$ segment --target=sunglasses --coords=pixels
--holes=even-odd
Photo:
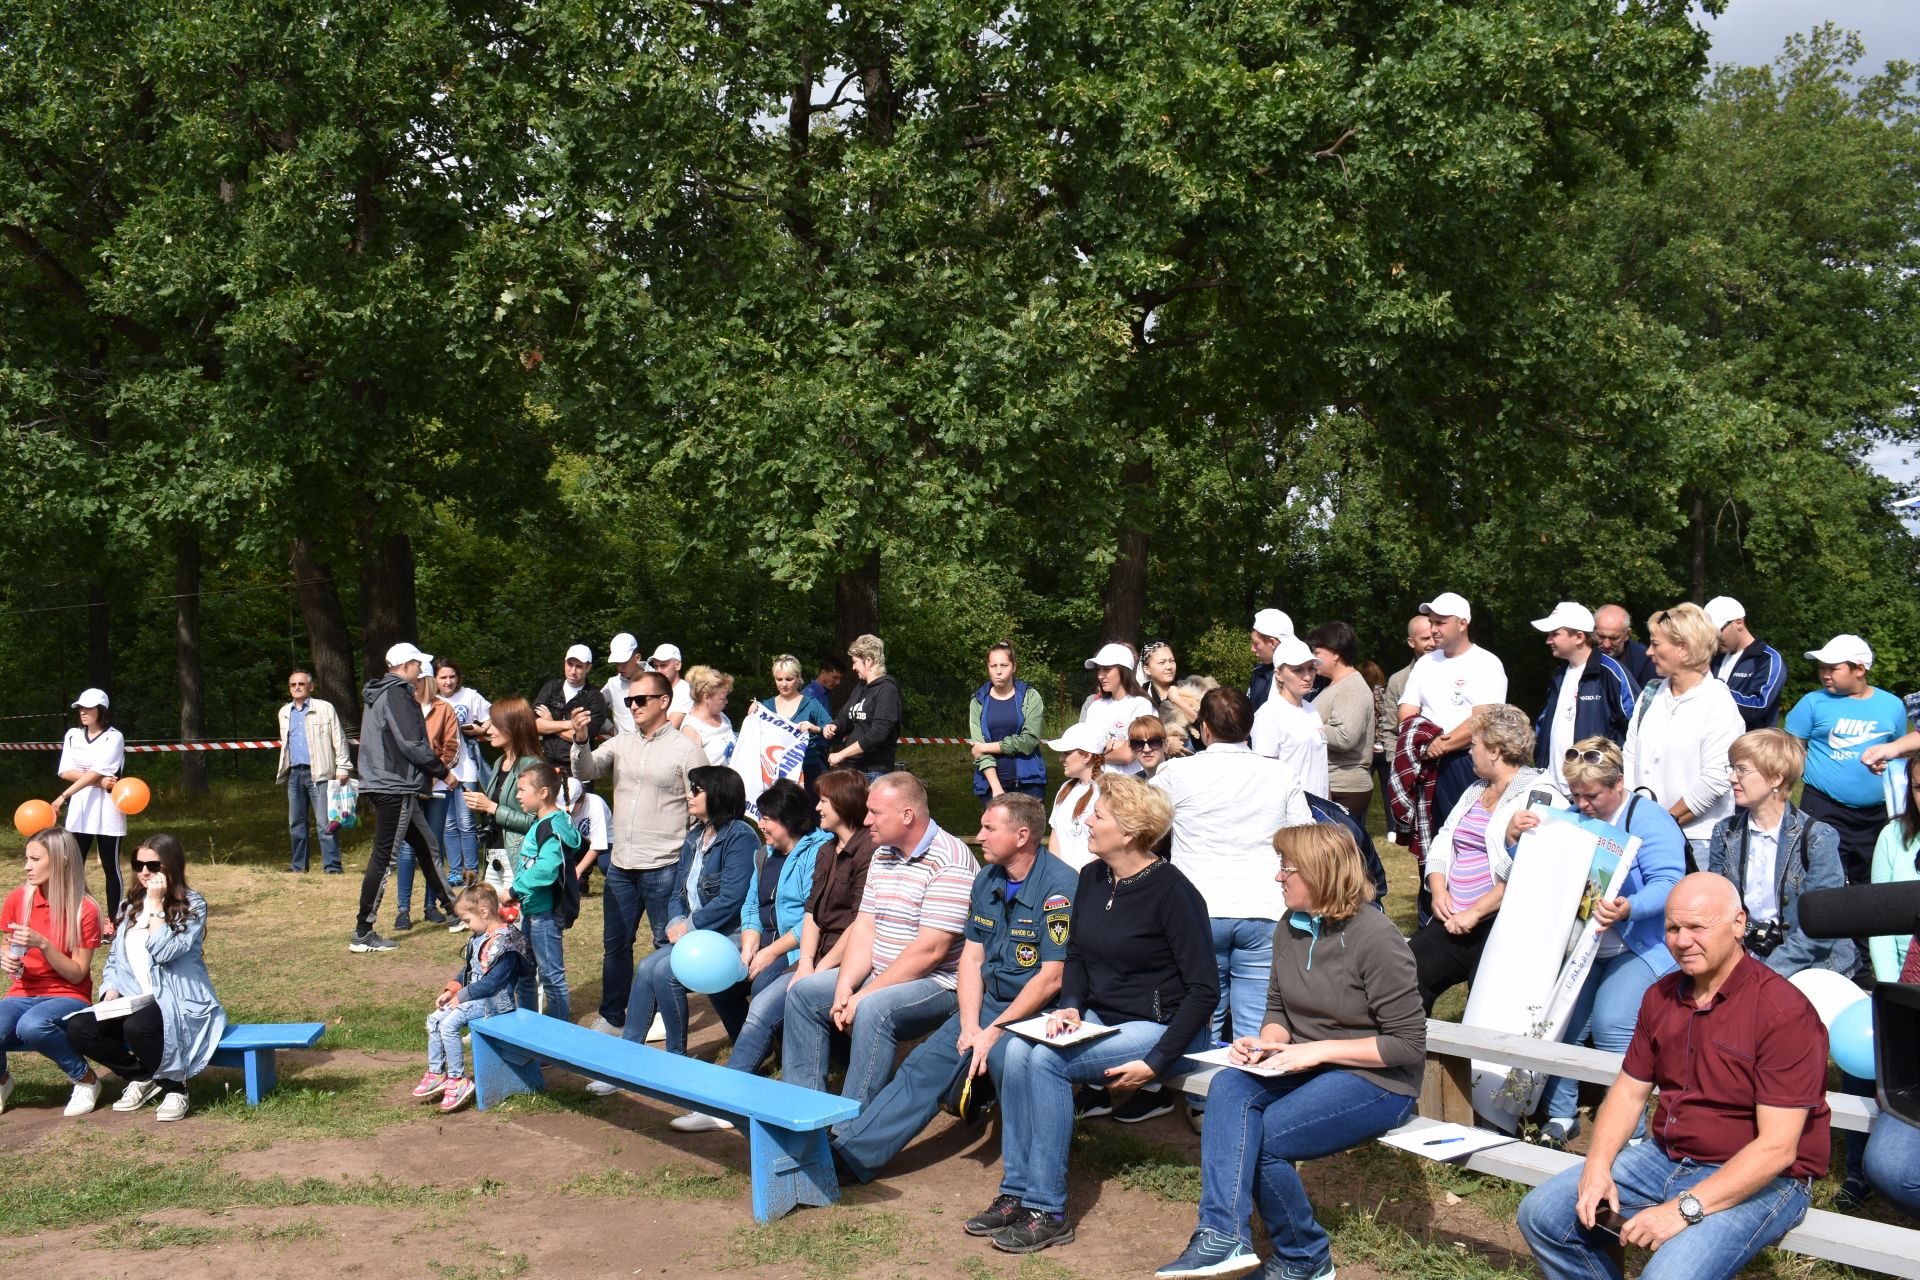
[[[136,874],[141,874],[160,871],[164,868],[160,861],[136,860],[132,864]]]
[[[705,788],[701,786],[690,784],[688,788],[689,795],[697,796],[705,794]]]
[[[1163,737],[1135,738],[1129,738],[1130,745],[1134,748],[1158,752],[1164,749],[1167,739]]]
[[[1581,761],[1591,765],[1601,765],[1606,763],[1608,756],[1600,750],[1590,749],[1582,750],[1570,748],[1564,752],[1564,763],[1571,763]]]

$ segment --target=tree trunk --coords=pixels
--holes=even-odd
[[[1151,461],[1139,461],[1127,465],[1122,476],[1123,489],[1127,492],[1123,503],[1116,558],[1110,568],[1103,594],[1103,618],[1100,631],[1100,642],[1116,641],[1137,647],[1144,609],[1150,537],[1136,508],[1154,481]]]
[[[317,562],[313,540],[302,538],[294,541],[291,559],[299,606],[307,633],[316,694],[333,703],[346,723],[356,723],[359,702],[351,637],[330,564]]]
[[[176,543],[176,659],[180,734],[183,741],[195,741],[205,736],[204,700],[205,690],[201,646],[201,547],[195,535],[183,534]],[[198,797],[208,795],[208,768],[205,754],[191,751],[182,754],[182,779],[187,796]]]
[[[88,626],[88,680],[90,685],[112,693],[112,669],[109,628],[110,624],[110,608],[105,585],[100,583],[89,583],[87,616]]]
[[[872,549],[857,567],[842,573],[835,582],[835,651],[837,656],[844,658],[847,648],[855,638],[863,634],[877,634],[879,627],[878,597],[880,577],[880,553],[877,547]]]
[[[1691,543],[1690,554],[1691,600],[1703,604],[1707,599],[1707,525],[1704,493],[1697,489],[1693,492],[1691,514]]]
[[[365,668],[370,673],[386,671],[386,649],[401,640],[417,643],[417,618],[415,564],[409,536],[398,532],[376,544],[363,541],[360,596]]]

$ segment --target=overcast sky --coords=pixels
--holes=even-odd
[[[1867,57],[1861,72],[1876,72],[1891,58],[1920,62],[1920,1],[1904,0],[1732,0],[1722,17],[1703,20],[1712,40],[1710,58],[1714,63],[1765,64],[1777,58],[1788,35],[1805,32],[1825,19],[1862,36]],[[1920,492],[1920,462],[1911,448],[1882,446],[1871,457],[1877,470]]]

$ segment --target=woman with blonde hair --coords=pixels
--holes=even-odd
[[[1003,1177],[997,1198],[962,1228],[1006,1252],[1025,1253],[1072,1241],[1075,1231],[1066,1216],[1068,1162],[1075,1118],[1073,1086],[1101,1082],[1122,1099],[1154,1081],[1206,1041],[1219,986],[1205,901],[1177,867],[1152,852],[1172,824],[1172,802],[1137,777],[1109,774],[1089,824],[1092,861],[1080,870],[1074,899],[1061,989],[1047,1025],[1048,1038],[1070,1036],[1084,1022],[1114,1029],[1103,1037],[1056,1044],[1009,1036],[1003,1075]],[[1095,725],[1078,727],[1106,738]]]
[[[1718,632],[1703,610],[1689,602],[1649,617],[1647,653],[1657,675],[1641,691],[1622,747],[1627,790],[1647,789],[1680,824],[1687,839],[1689,872],[1705,865],[1707,846],[1716,825],[1734,813],[1727,751],[1747,727],[1727,685],[1708,674],[1718,646]]]
[[[807,735],[807,748],[802,767],[802,781],[811,794],[815,779],[826,770],[826,758],[820,731],[833,719],[831,713],[823,701],[804,689],[804,671],[798,658],[791,654],[781,654],[772,661],[771,668],[776,692],[759,700],[759,705],[790,723]]]
[[[85,1115],[97,1106],[103,1084],[67,1037],[65,1019],[91,1005],[91,961],[103,938],[103,917],[97,902],[85,891],[83,854],[72,833],[54,826],[29,837],[24,850],[24,884],[0,903],[0,972],[10,981],[5,997],[0,999],[0,1107],[3,1111],[16,1086],[3,1056],[9,1051],[35,1051],[55,1062],[74,1084],[65,1115]]]
[[[1257,1211],[1275,1248],[1267,1274],[1304,1277],[1331,1275],[1330,1245],[1294,1164],[1319,1158],[1366,1143],[1407,1120],[1419,1092],[1424,1064],[1425,1023],[1412,953],[1384,912],[1363,909],[1375,896],[1355,842],[1343,827],[1320,825],[1284,827],[1272,837],[1288,914],[1276,927],[1265,1020],[1258,1036],[1237,1037],[1230,1049],[1234,1062],[1283,1070],[1277,1077],[1225,1069],[1214,1076],[1202,1135],[1200,1220],[1185,1254],[1156,1273],[1160,1277],[1220,1276],[1251,1269],[1260,1263],[1251,1247],[1250,1216]]]
[[[1045,744],[1062,756],[1062,770],[1066,779],[1055,796],[1048,822],[1048,850],[1077,871],[1094,860],[1088,844],[1091,819],[1104,780],[1115,775],[1104,770],[1104,760],[1109,740],[1103,729],[1083,721],[1069,726],[1062,736]]]
[[[709,764],[724,765],[730,757],[737,734],[724,710],[734,684],[733,676],[706,665],[695,665],[686,674],[694,704],[682,724],[682,732],[702,748]]]

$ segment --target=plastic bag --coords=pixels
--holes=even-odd
[[[328,830],[330,834],[344,828],[351,828],[357,825],[357,811],[358,793],[356,781],[350,777],[347,781],[330,780],[327,789],[327,810]]]

